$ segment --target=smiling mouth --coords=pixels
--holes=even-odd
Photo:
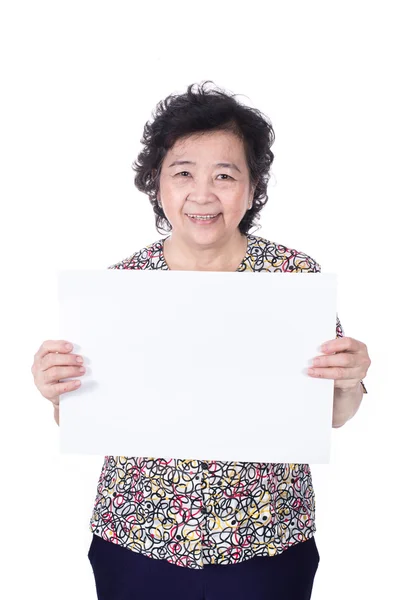
[[[215,222],[217,220],[221,213],[219,213],[215,215],[200,215],[186,214],[188,217],[192,222],[201,223],[203,224]]]

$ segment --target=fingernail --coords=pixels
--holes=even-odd
[[[83,358],[79,356],[77,357],[76,358],[76,362],[81,363],[83,363]]]
[[[73,348],[72,344],[68,344],[70,343],[66,344],[65,343],[65,348],[68,350],[72,350],[72,346]]]

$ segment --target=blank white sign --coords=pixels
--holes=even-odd
[[[169,271],[155,270],[58,271],[60,322],[59,338],[74,343],[73,353],[83,354],[87,371],[78,390],[62,394],[60,401],[60,448],[62,453],[71,453],[257,462],[329,463],[334,380],[312,378],[306,372],[311,359],[320,354],[320,344],[336,337],[336,275],[318,273]]]

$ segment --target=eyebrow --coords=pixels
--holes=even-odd
[[[230,168],[236,170],[240,173],[241,172],[237,165],[233,163],[226,163],[222,162],[220,163],[216,163],[212,166],[227,168]],[[170,164],[168,168],[170,168],[177,165],[187,165],[185,164],[195,165],[196,163],[192,161],[182,160],[177,160]]]

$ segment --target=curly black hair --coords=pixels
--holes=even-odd
[[[178,95],[172,94],[159,102],[152,114],[152,120],[145,124],[141,143],[145,146],[132,166],[135,173],[135,185],[139,191],[143,192],[148,196],[156,217],[156,228],[159,233],[172,231],[172,227],[157,201],[160,175],[163,160],[167,152],[178,139],[192,134],[210,131],[231,131],[243,140],[250,177],[250,184],[255,187],[252,207],[246,212],[239,225],[240,234],[247,234],[252,227],[256,226],[261,210],[268,201],[267,187],[270,176],[270,170],[274,157],[271,147],[275,139],[275,134],[269,119],[258,110],[239,103],[235,98],[236,94],[228,94],[220,88],[207,89],[207,83],[215,84],[208,80],[198,84],[192,84],[188,86],[186,93]]]

